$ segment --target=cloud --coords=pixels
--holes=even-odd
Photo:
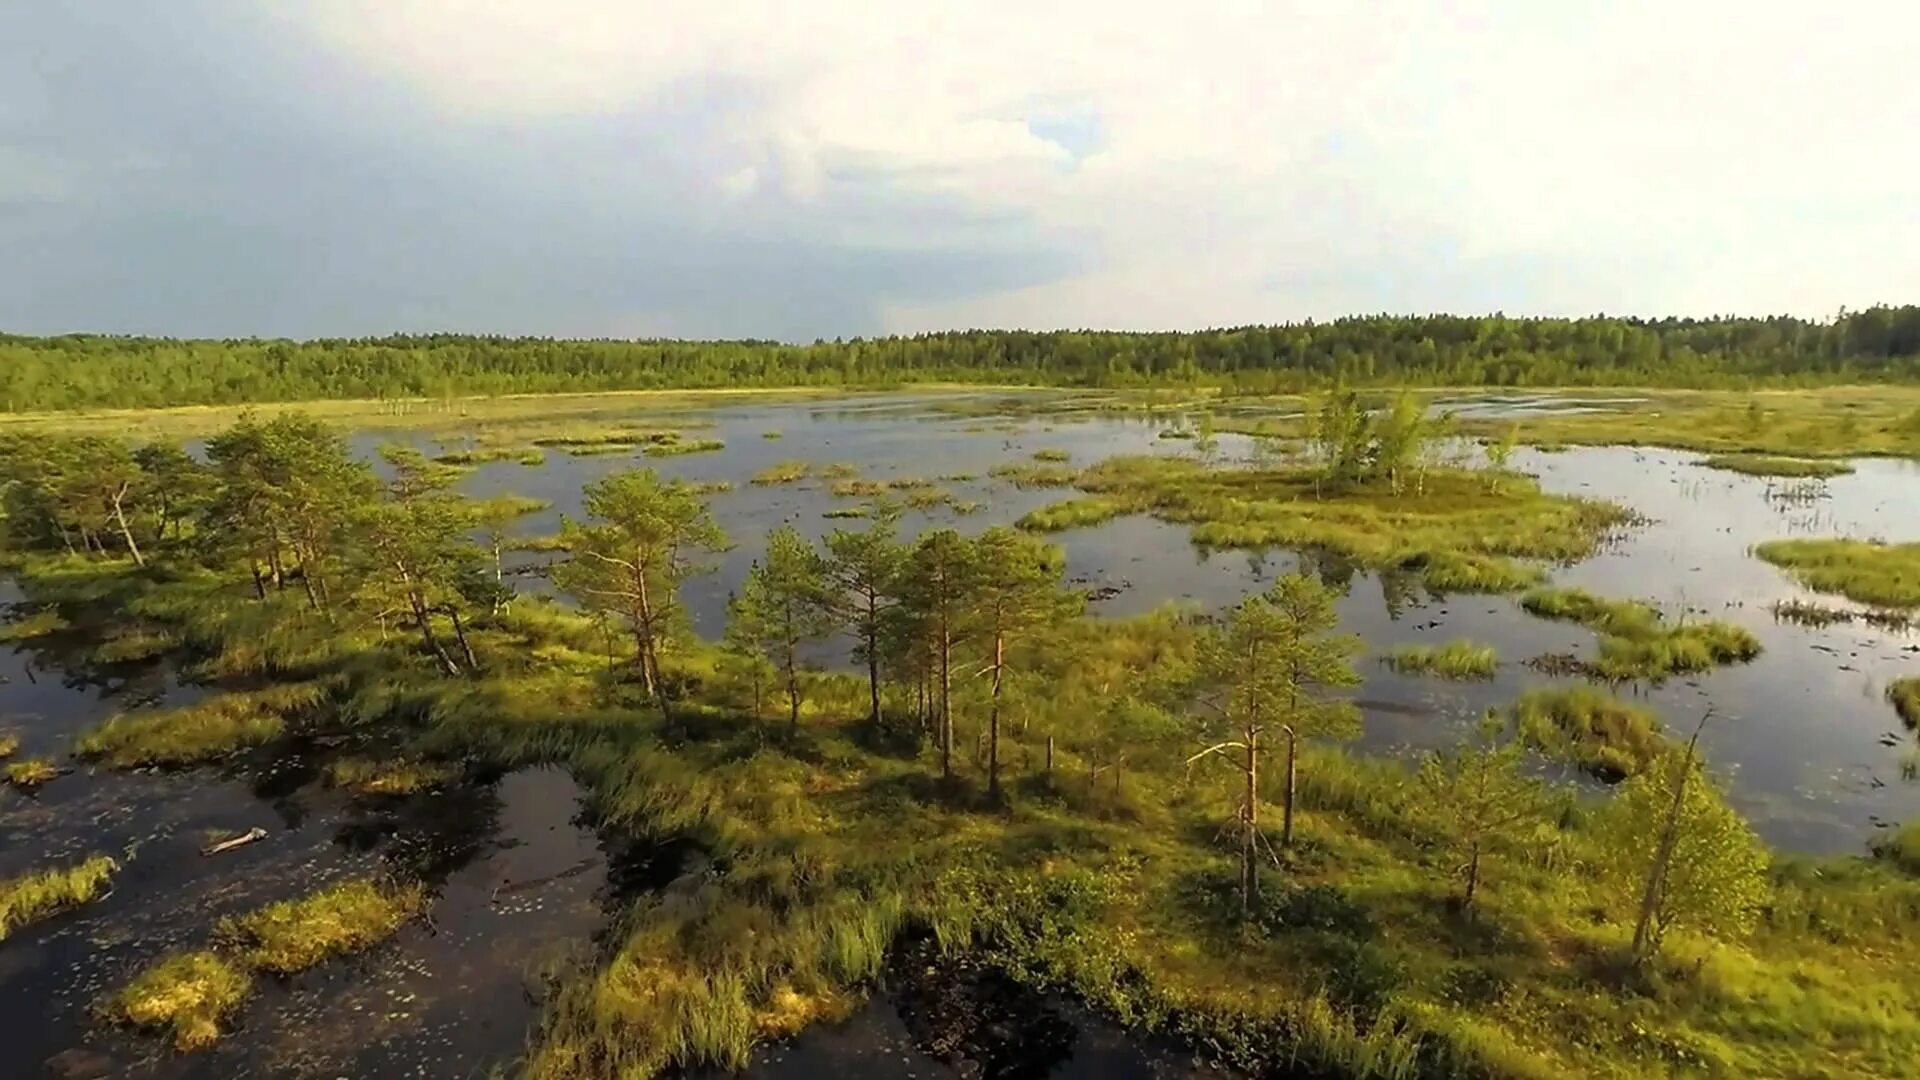
[[[323,0],[236,16],[226,5],[91,5],[0,15],[0,37],[37,42],[33,63],[0,73],[0,239],[28,243],[47,272],[0,271],[0,323],[220,332],[358,332],[402,326],[606,334],[637,326],[691,334],[807,337],[975,325],[1189,327],[1391,310],[1831,313],[1837,306],[1907,300],[1920,270],[1920,145],[1904,136],[1920,105],[1904,52],[1920,14],[1895,0],[1851,5],[1844,23],[1817,9],[1726,4],[1221,2],[1178,6],[1107,2],[817,3]]]

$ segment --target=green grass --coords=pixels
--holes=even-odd
[[[408,795],[445,786],[459,777],[460,771],[453,766],[441,763],[416,761],[381,761],[359,758],[348,758],[329,763],[326,772],[327,782],[333,786],[364,794],[385,795]]]
[[[52,761],[42,758],[24,758],[16,761],[11,761],[0,767],[0,779],[18,789],[30,791],[58,777],[60,773],[59,767]]]
[[[1408,674],[1428,674],[1454,680],[1491,679],[1498,671],[1498,654],[1493,647],[1464,639],[1448,642],[1439,646],[1409,645],[1396,648],[1383,659],[1395,671]]]
[[[427,896],[420,886],[384,886],[358,878],[325,888],[301,898],[271,904],[248,914],[222,919],[215,937],[253,969],[288,975],[312,967],[334,956],[362,951],[384,940],[425,909]]]
[[[435,463],[449,465],[479,465],[499,461],[512,461],[522,465],[533,466],[543,464],[545,459],[544,453],[536,447],[521,448],[498,446],[445,452],[431,458]]]
[[[481,519],[504,520],[525,516],[548,509],[552,504],[546,500],[512,493],[505,493],[469,501],[472,508]]]
[[[18,751],[20,744],[20,739],[17,733],[9,731],[0,731],[0,760],[10,757]]]
[[[1024,514],[1015,523],[1018,528],[1031,531],[1054,532],[1100,524],[1132,511],[1133,507],[1128,501],[1104,496],[1086,496],[1050,504]]]
[[[1617,781],[1638,773],[1662,752],[1666,743],[1654,714],[1591,687],[1541,688],[1526,692],[1510,710],[1510,719],[1521,738],[1544,753],[1569,762],[1605,781]]]
[[[184,1051],[202,1049],[222,1037],[221,1023],[241,1008],[252,990],[252,977],[244,968],[218,953],[205,950],[172,953],[149,967],[107,1000],[104,1011],[112,1018],[137,1027],[170,1030],[175,1048]]]
[[[1874,845],[1876,856],[1889,862],[1910,874],[1920,875],[1920,821],[1913,821],[1900,827]]]
[[[1893,680],[1887,687],[1885,693],[1887,699],[1908,728],[1920,729],[1920,676],[1910,676]]]
[[[1417,571],[1425,588],[1436,593],[1510,593],[1532,588],[1545,580],[1546,574],[1541,568],[1498,555],[1466,554],[1450,551],[1432,551],[1410,556],[1400,564],[1402,568]]]
[[[1795,478],[1827,478],[1853,473],[1853,466],[1845,461],[1796,458],[1754,453],[1730,453],[1707,456],[1699,462],[1703,467],[1755,476]]]
[[[830,508],[822,513],[823,517],[829,519],[864,519],[871,515],[871,507],[863,504],[858,506]]]
[[[725,442],[715,439],[684,440],[678,440],[648,444],[643,451],[646,456],[657,457],[680,456],[724,450]]]
[[[28,873],[0,881],[0,942],[20,928],[71,908],[91,902],[105,892],[119,867],[115,860],[105,855],[97,855],[71,866]]]
[[[327,692],[323,683],[292,683],[261,691],[227,693],[179,708],[122,713],[78,737],[75,752],[117,768],[190,765],[218,759],[277,740],[287,731],[287,717],[318,706]]]
[[[1072,486],[1080,474],[1078,470],[1056,464],[1034,463],[1006,463],[990,468],[988,476],[1009,483],[1020,489],[1029,489]]]
[[[784,432],[778,429],[769,429],[761,432],[761,438],[769,440],[777,440],[784,437]]]
[[[1856,602],[1890,608],[1920,608],[1920,543],[1894,544],[1848,539],[1802,539],[1765,542],[1753,550],[1758,557],[1789,572],[1798,581],[1817,592],[1842,595]]]
[[[1718,666],[1749,661],[1758,656],[1762,647],[1750,631],[1723,621],[1693,621],[1669,626],[1655,608],[1641,601],[1604,598],[1580,588],[1548,587],[1529,591],[1521,600],[1524,609],[1538,617],[1580,623],[1600,636],[1598,659],[1587,664],[1588,674],[1612,681],[1667,678],[1673,675],[1706,671]]]
[[[790,484],[806,479],[814,471],[810,463],[797,460],[787,460],[775,464],[759,471],[750,479],[753,484],[763,486]]]
[[[20,642],[46,637],[63,632],[71,628],[64,615],[55,609],[45,608],[0,626],[0,643]]]
[[[1066,450],[1048,448],[1034,451],[1031,456],[1034,461],[1046,463],[1064,463],[1072,460],[1072,454]]]

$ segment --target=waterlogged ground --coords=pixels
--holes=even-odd
[[[541,971],[586,948],[628,895],[669,881],[679,865],[670,853],[613,849],[587,825],[573,780],[554,770],[527,770],[409,799],[359,799],[323,786],[318,772],[332,748],[308,745],[292,755],[183,774],[107,774],[79,766],[30,796],[0,787],[0,877],[104,851],[126,864],[107,899],[19,932],[0,945],[0,1076],[469,1076],[512,1067],[538,1011]],[[1901,780],[1899,759],[1914,743],[1881,695],[1888,679],[1920,670],[1920,635],[1851,623],[1816,630],[1774,621],[1774,601],[1814,598],[1747,550],[1768,538],[1835,535],[1920,540],[1920,463],[1862,459],[1854,474],[1803,486],[1702,469],[1693,453],[1611,448],[1515,455],[1550,490],[1617,499],[1650,519],[1591,560],[1554,571],[1554,581],[1745,625],[1767,649],[1756,663],[1633,690],[1683,732],[1713,708],[1702,742],[1737,803],[1777,847],[1808,852],[1859,852],[1882,826],[1920,814],[1920,785]],[[717,636],[726,604],[772,527],[786,522],[815,537],[842,523],[823,514],[861,501],[833,497],[826,480],[756,487],[750,478],[781,460],[853,464],[865,478],[927,477],[977,510],[907,511],[903,531],[948,524],[972,532],[1074,494],[1062,489],[1020,490],[987,471],[1057,450],[1078,467],[1117,454],[1195,452],[1192,441],[1160,437],[1191,418],[1047,410],[1073,398],[1036,394],[1001,412],[990,394],[873,396],[791,403],[741,402],[667,414],[634,411],[630,422],[725,441],[717,452],[653,459],[636,452],[578,457],[550,448],[542,465],[491,462],[461,481],[470,494],[520,493],[553,503],[513,525],[519,535],[549,534],[579,509],[581,485],[617,469],[645,465],[695,481],[732,483],[712,504],[737,546],[689,590],[698,630]],[[1182,1076],[1196,1069],[1190,1053],[1141,1041],[1062,1002],[1022,993],[990,972],[952,970],[911,950],[894,964],[874,998],[844,1021],[760,1051],[753,1076]],[[161,1040],[107,1029],[91,1016],[97,999],[167,949],[202,945],[216,920],[350,876],[393,871],[426,881],[436,894],[430,917],[363,957],[331,962],[284,983],[266,979],[229,1038],[203,1055],[175,1056]],[[1317,571],[1347,581],[1342,620],[1370,644],[1359,697],[1369,747],[1400,752],[1455,740],[1481,713],[1549,680],[1522,663],[1537,654],[1592,651],[1589,631],[1526,616],[1512,597],[1428,597],[1410,582],[1309,559]],[[1183,527],[1134,516],[1054,535],[1097,611],[1122,616],[1172,601],[1220,608],[1302,562],[1292,552],[1199,551]],[[71,737],[119,709],[185,703],[201,692],[153,666],[89,667],[46,644],[0,651],[0,726],[22,734],[22,754],[61,758]],[[1391,673],[1376,658],[1394,645],[1472,636],[1501,650],[1498,678],[1465,685]],[[1525,397],[1462,400],[1477,415],[1535,415],[1608,403]],[[217,857],[199,854],[207,839],[259,826],[268,839]],[[511,555],[519,587],[543,591],[542,554]],[[1213,455],[1227,462],[1263,452],[1246,437],[1221,436]],[[429,450],[461,447],[443,429],[413,440]],[[368,455],[393,433],[356,435]]]

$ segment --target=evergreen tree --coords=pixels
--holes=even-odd
[[[967,609],[987,652],[986,674],[991,677],[988,736],[988,797],[1001,799],[999,746],[1004,692],[1010,660],[1009,648],[1039,634],[1077,613],[1084,600],[1080,594],[1063,591],[1064,556],[1059,548],[1007,527],[994,527],[975,539],[974,569],[966,599]]]
[[[800,650],[827,635],[833,627],[825,559],[790,526],[783,526],[770,533],[765,558],[750,569],[737,603],[748,625],[759,629],[760,646],[784,686],[789,708],[789,736],[797,735],[802,699]]]
[[[889,619],[900,601],[907,551],[899,541],[892,515],[888,513],[861,530],[835,530],[825,539],[829,558],[827,571],[834,594],[834,611],[855,639],[854,659],[866,667],[869,690],[869,724],[877,731],[881,724],[880,668],[887,646]]]

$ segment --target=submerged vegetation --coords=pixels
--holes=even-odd
[[[1898,609],[1920,607],[1920,543],[1894,544],[1848,539],[1801,539],[1766,542],[1755,547],[1754,555],[1787,571],[1807,587],[1821,593],[1839,594],[1860,603]]]
[[[1451,679],[1490,679],[1496,674],[1498,666],[1497,652],[1493,647],[1466,640],[1456,640],[1438,646],[1412,645],[1397,647],[1384,658],[1386,663],[1397,672],[1412,674],[1428,674]]]
[[[612,839],[674,842],[690,852],[673,882],[626,899],[607,933],[551,981],[525,1067],[535,1077],[637,1076],[746,1063],[755,1044],[849,1012],[902,942],[975,961],[1138,1027],[1190,1039],[1211,1058],[1247,1071],[1386,1076],[1898,1073],[1920,1047],[1920,983],[1907,953],[1920,917],[1920,884],[1894,857],[1775,863],[1695,756],[1664,737],[1654,716],[1583,685],[1528,694],[1490,731],[1416,763],[1352,755],[1356,639],[1340,632],[1333,588],[1296,572],[1219,618],[1173,607],[1122,620],[1089,616],[1056,548],[1020,529],[899,535],[891,513],[811,541],[790,528],[768,536],[716,642],[694,633],[689,590],[730,547],[701,488],[642,469],[608,472],[548,546],[558,599],[514,592],[476,532],[475,505],[404,454],[377,476],[319,424],[249,419],[211,441],[206,462],[106,443],[22,439],[1,448],[9,557],[32,609],[71,629],[111,612],[212,685],[212,696],[179,708],[128,711],[78,739],[76,749],[111,766],[180,765],[273,750],[292,736],[343,747],[328,776],[341,786],[392,793],[529,764],[565,767]],[[1317,408],[1308,458],[1281,467],[1212,469],[1189,458],[1121,459],[1041,477],[1232,544],[1301,546],[1424,575],[1432,589],[1537,585],[1541,562],[1581,558],[1628,517],[1619,507],[1549,496],[1524,476],[1448,465],[1404,406],[1361,424],[1341,400]],[[243,1006],[255,974],[293,972],[389,938],[429,902],[420,882],[354,880],[219,922],[203,950],[165,956],[105,1002],[107,1015],[204,1047]],[[1739,651],[1732,634],[1662,621],[1653,608],[1558,590],[1529,595],[1529,608],[1600,632],[1601,664],[1662,668]],[[1621,782],[1609,796],[1532,779],[1528,746]],[[1492,657],[1460,642],[1408,662],[1447,672],[1481,670]],[[844,471],[790,462],[763,482],[849,481]],[[853,646],[854,670],[820,670],[809,661],[837,641]]]
[[[0,881],[0,942],[20,928],[76,906],[91,902],[106,891],[119,866],[115,860],[105,855],[96,855],[73,865],[29,873]]]

